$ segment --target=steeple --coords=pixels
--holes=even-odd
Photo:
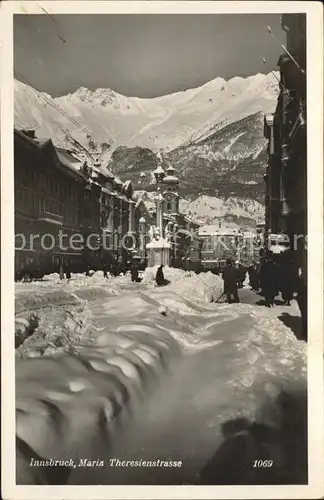
[[[173,166],[171,165],[166,169],[167,175],[173,175],[175,174],[175,170]]]
[[[179,178],[175,175],[176,171],[171,165],[166,169],[166,175],[163,181],[164,195],[165,202],[164,205],[164,212],[170,214],[175,214],[179,212]]]
[[[174,168],[170,165],[166,170],[166,175],[163,182],[166,189],[168,190],[168,188],[173,188],[170,190],[178,190],[179,184],[179,179],[175,174],[176,172]]]

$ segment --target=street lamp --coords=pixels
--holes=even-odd
[[[146,225],[146,219],[143,217],[142,216],[139,220],[139,226],[140,246],[140,253],[142,258],[145,258],[145,245]]]

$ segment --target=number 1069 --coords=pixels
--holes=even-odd
[[[268,467],[272,467],[273,463],[273,461],[271,460],[255,460],[253,463],[253,467],[255,468]]]

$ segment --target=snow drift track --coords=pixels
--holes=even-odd
[[[221,294],[222,286],[220,279],[210,273],[198,275],[172,272],[173,276],[171,285],[157,289],[152,282],[153,271],[148,271],[141,284],[132,284],[127,277],[109,281],[95,278],[65,285],[65,292],[87,303],[90,324],[88,337],[74,345],[73,350],[30,359],[17,360],[16,374],[17,422],[17,484],[181,484],[198,482],[197,474],[222,443],[221,429],[224,422],[243,417],[251,423],[261,418],[263,424],[280,427],[281,413],[276,413],[276,400],[283,390],[297,394],[304,390],[306,381],[305,346],[268,310],[245,304],[217,305],[208,302]],[[184,466],[173,470],[121,469],[102,467],[77,467],[80,458],[108,460],[113,457],[134,460],[141,458],[157,459],[183,460]],[[74,464],[62,468],[30,467],[30,458],[40,459],[73,460]],[[291,457],[285,463],[285,451],[271,451],[272,455],[278,454],[285,470]],[[167,269],[165,278],[172,278]],[[278,443],[284,441],[276,434]]]
[[[109,448],[112,436],[121,424],[121,420],[139,404],[149,389],[156,384],[160,375],[167,370],[171,360],[180,355],[182,346],[195,341],[182,317],[183,312],[194,314],[200,309],[199,305],[191,303],[184,297],[194,288],[201,300],[211,300],[221,293],[220,280],[209,273],[199,278],[192,273],[187,274],[185,281],[181,272],[166,289],[155,289],[152,280],[155,270],[148,270],[141,285],[130,284],[129,279],[121,278],[110,282],[97,275],[85,283],[82,279],[65,286],[64,290],[52,290],[58,286],[54,283],[45,284],[43,293],[36,286],[33,294],[17,293],[16,312],[20,317],[33,311],[41,317],[45,310],[48,331],[56,327],[50,322],[56,321],[64,308],[83,307],[85,303],[88,310],[87,327],[88,335],[80,338],[72,345],[40,351],[29,338],[20,347],[20,351],[25,350],[23,358],[16,361],[17,467],[17,482],[21,484],[45,484],[52,481],[46,468],[36,470],[27,466],[31,457],[55,457],[59,459],[89,457],[96,453],[97,438]],[[158,308],[163,305],[167,308],[167,315],[162,315]]]

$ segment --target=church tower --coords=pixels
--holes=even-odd
[[[166,170],[166,176],[164,177],[163,184],[164,194],[163,192],[164,200],[164,213],[171,214],[175,214],[179,212],[179,180],[175,173],[175,169],[170,165]]]

